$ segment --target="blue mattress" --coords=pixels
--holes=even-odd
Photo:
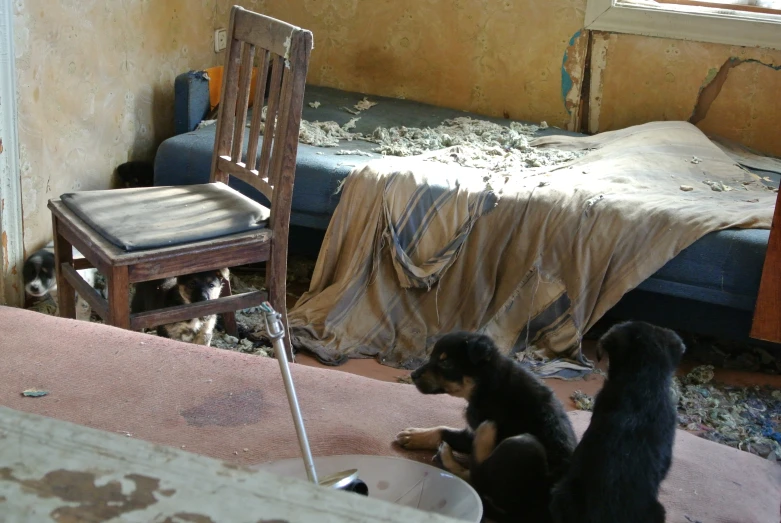
[[[709,234],[682,252],[639,287],[639,291],[678,298],[746,312],[753,311],[769,235],[768,230],[726,230]],[[299,148],[292,206],[292,224],[324,231],[339,200],[338,187],[354,166],[367,161],[367,156],[335,155],[338,149],[355,149],[371,153],[374,144],[361,141],[344,142],[338,148],[320,148],[301,144]],[[159,148],[155,161],[155,185],[195,184],[208,182],[215,127],[209,126],[200,130],[185,132],[164,141]],[[446,119],[468,115],[507,125],[508,120],[488,118],[464,112],[409,101],[370,96],[378,104],[360,115],[355,132],[369,133],[379,126],[397,126],[421,127],[438,125]],[[332,120],[344,125],[353,116],[340,108],[353,106],[365,95],[321,87],[307,86],[303,119],[325,121]],[[183,104],[177,90],[177,115],[177,126],[192,129],[199,122],[187,114],[205,114],[202,108],[193,111],[191,105]],[[231,184],[241,192],[265,204],[263,195],[242,182],[232,179]],[[554,133],[577,134],[551,128],[540,131],[539,136]],[[320,101],[319,109],[310,108],[308,102]],[[778,175],[762,172],[777,180]]]

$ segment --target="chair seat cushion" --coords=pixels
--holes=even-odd
[[[218,182],[206,184],[91,191],[62,194],[62,203],[108,241],[126,251],[135,251],[166,247],[217,238],[267,227],[270,212],[268,208],[245,196],[224,184]]]

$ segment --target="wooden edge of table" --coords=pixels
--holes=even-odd
[[[124,521],[165,521],[248,522],[268,521],[312,523],[362,522],[453,523],[454,519],[347,492],[334,491],[300,480],[233,465],[211,458],[51,418],[0,407],[0,512],[9,522],[56,521],[60,516],[77,515],[80,520],[103,520],[107,510]],[[108,484],[119,485],[119,491],[107,505],[106,490]]]

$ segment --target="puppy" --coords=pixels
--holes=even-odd
[[[626,322],[614,326],[599,340],[597,358],[605,351],[609,356],[608,378],[595,400],[591,422],[573,456],[570,469],[552,491],[551,512],[556,523],[645,523],[664,523],[666,512],[657,499],[659,486],[670,468],[677,416],[670,390],[672,376],[685,350],[684,343],[674,332],[641,322]]]
[[[416,388],[425,395],[445,393],[467,399],[466,417],[467,427],[461,430],[445,427],[406,429],[397,435],[396,442],[406,449],[437,449],[442,444],[439,455],[445,468],[479,485],[484,477],[496,474],[496,483],[503,483],[517,490],[509,498],[518,497],[517,486],[529,483],[544,485],[543,492],[565,472],[576,444],[575,434],[562,406],[549,388],[516,361],[501,354],[488,336],[471,333],[457,332],[443,336],[434,346],[428,362],[414,371],[411,376]],[[510,511],[514,508],[501,506],[504,495],[489,491],[495,482],[487,481],[484,489],[476,488],[484,499],[494,499],[497,511]],[[452,455],[453,451],[472,455],[469,469],[459,468]],[[475,438],[475,431],[486,421],[491,422],[482,429],[480,438]],[[508,455],[516,456],[510,466],[501,466]],[[506,440],[523,435],[520,440],[513,440],[505,445]],[[547,501],[540,511],[547,514]]]
[[[117,174],[122,188],[127,188],[150,187],[154,185],[154,167],[151,162],[137,161],[132,161],[121,164],[117,168]]]
[[[131,305],[131,312],[137,313],[169,307],[216,299],[220,297],[223,284],[229,277],[229,269],[223,269],[206,271],[167,279],[150,281],[137,284],[135,292]],[[158,326],[156,331],[159,336],[202,345],[210,346],[216,321],[217,314]]]
[[[30,255],[25,262],[22,270],[25,293],[28,300],[42,299],[49,295],[57,305],[57,285],[54,250],[54,242],[49,242],[46,246]],[[91,314],[91,307],[83,298],[77,295],[76,312],[77,319],[89,321]],[[94,288],[96,279],[97,269],[90,268],[77,271],[90,286]],[[73,252],[73,258],[84,258],[74,247]]]

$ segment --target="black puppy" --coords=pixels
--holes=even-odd
[[[117,168],[117,174],[122,188],[129,188],[150,187],[154,185],[154,168],[152,162],[136,161],[132,161],[121,164]]]
[[[137,283],[135,292],[131,305],[131,312],[136,313],[219,298],[223,284],[229,277],[229,270],[225,268],[170,278]],[[209,346],[211,341],[216,320],[216,315],[209,315],[203,317],[157,326],[157,335],[164,337]]]
[[[685,350],[683,341],[672,331],[640,322],[626,322],[614,326],[599,340],[597,357],[604,351],[609,355],[608,378],[596,398],[590,424],[575,452],[570,470],[552,491],[551,512],[556,523],[653,523],[664,523],[666,512],[657,499],[659,486],[670,468],[677,416],[670,390],[672,376]]]
[[[434,346],[428,362],[412,372],[412,379],[419,391],[425,394],[448,394],[467,399],[466,418],[468,427],[460,430],[446,427],[405,429],[395,439],[403,448],[436,450],[443,443],[439,456],[446,468],[464,477],[470,477],[484,500],[488,498],[499,512],[508,512],[505,497],[491,490],[491,485],[509,484],[517,488],[510,502],[519,497],[518,485],[528,484],[543,485],[541,496],[547,494],[547,488],[565,472],[576,444],[576,438],[570,422],[561,404],[549,388],[516,361],[501,354],[488,336],[458,331],[444,336]],[[473,455],[469,474],[458,468],[452,457],[452,451]],[[522,435],[521,439],[505,444],[506,440]],[[489,478],[485,485],[486,490],[479,488],[484,478]],[[479,426],[480,438],[474,438]],[[527,505],[524,515],[531,509]]]

